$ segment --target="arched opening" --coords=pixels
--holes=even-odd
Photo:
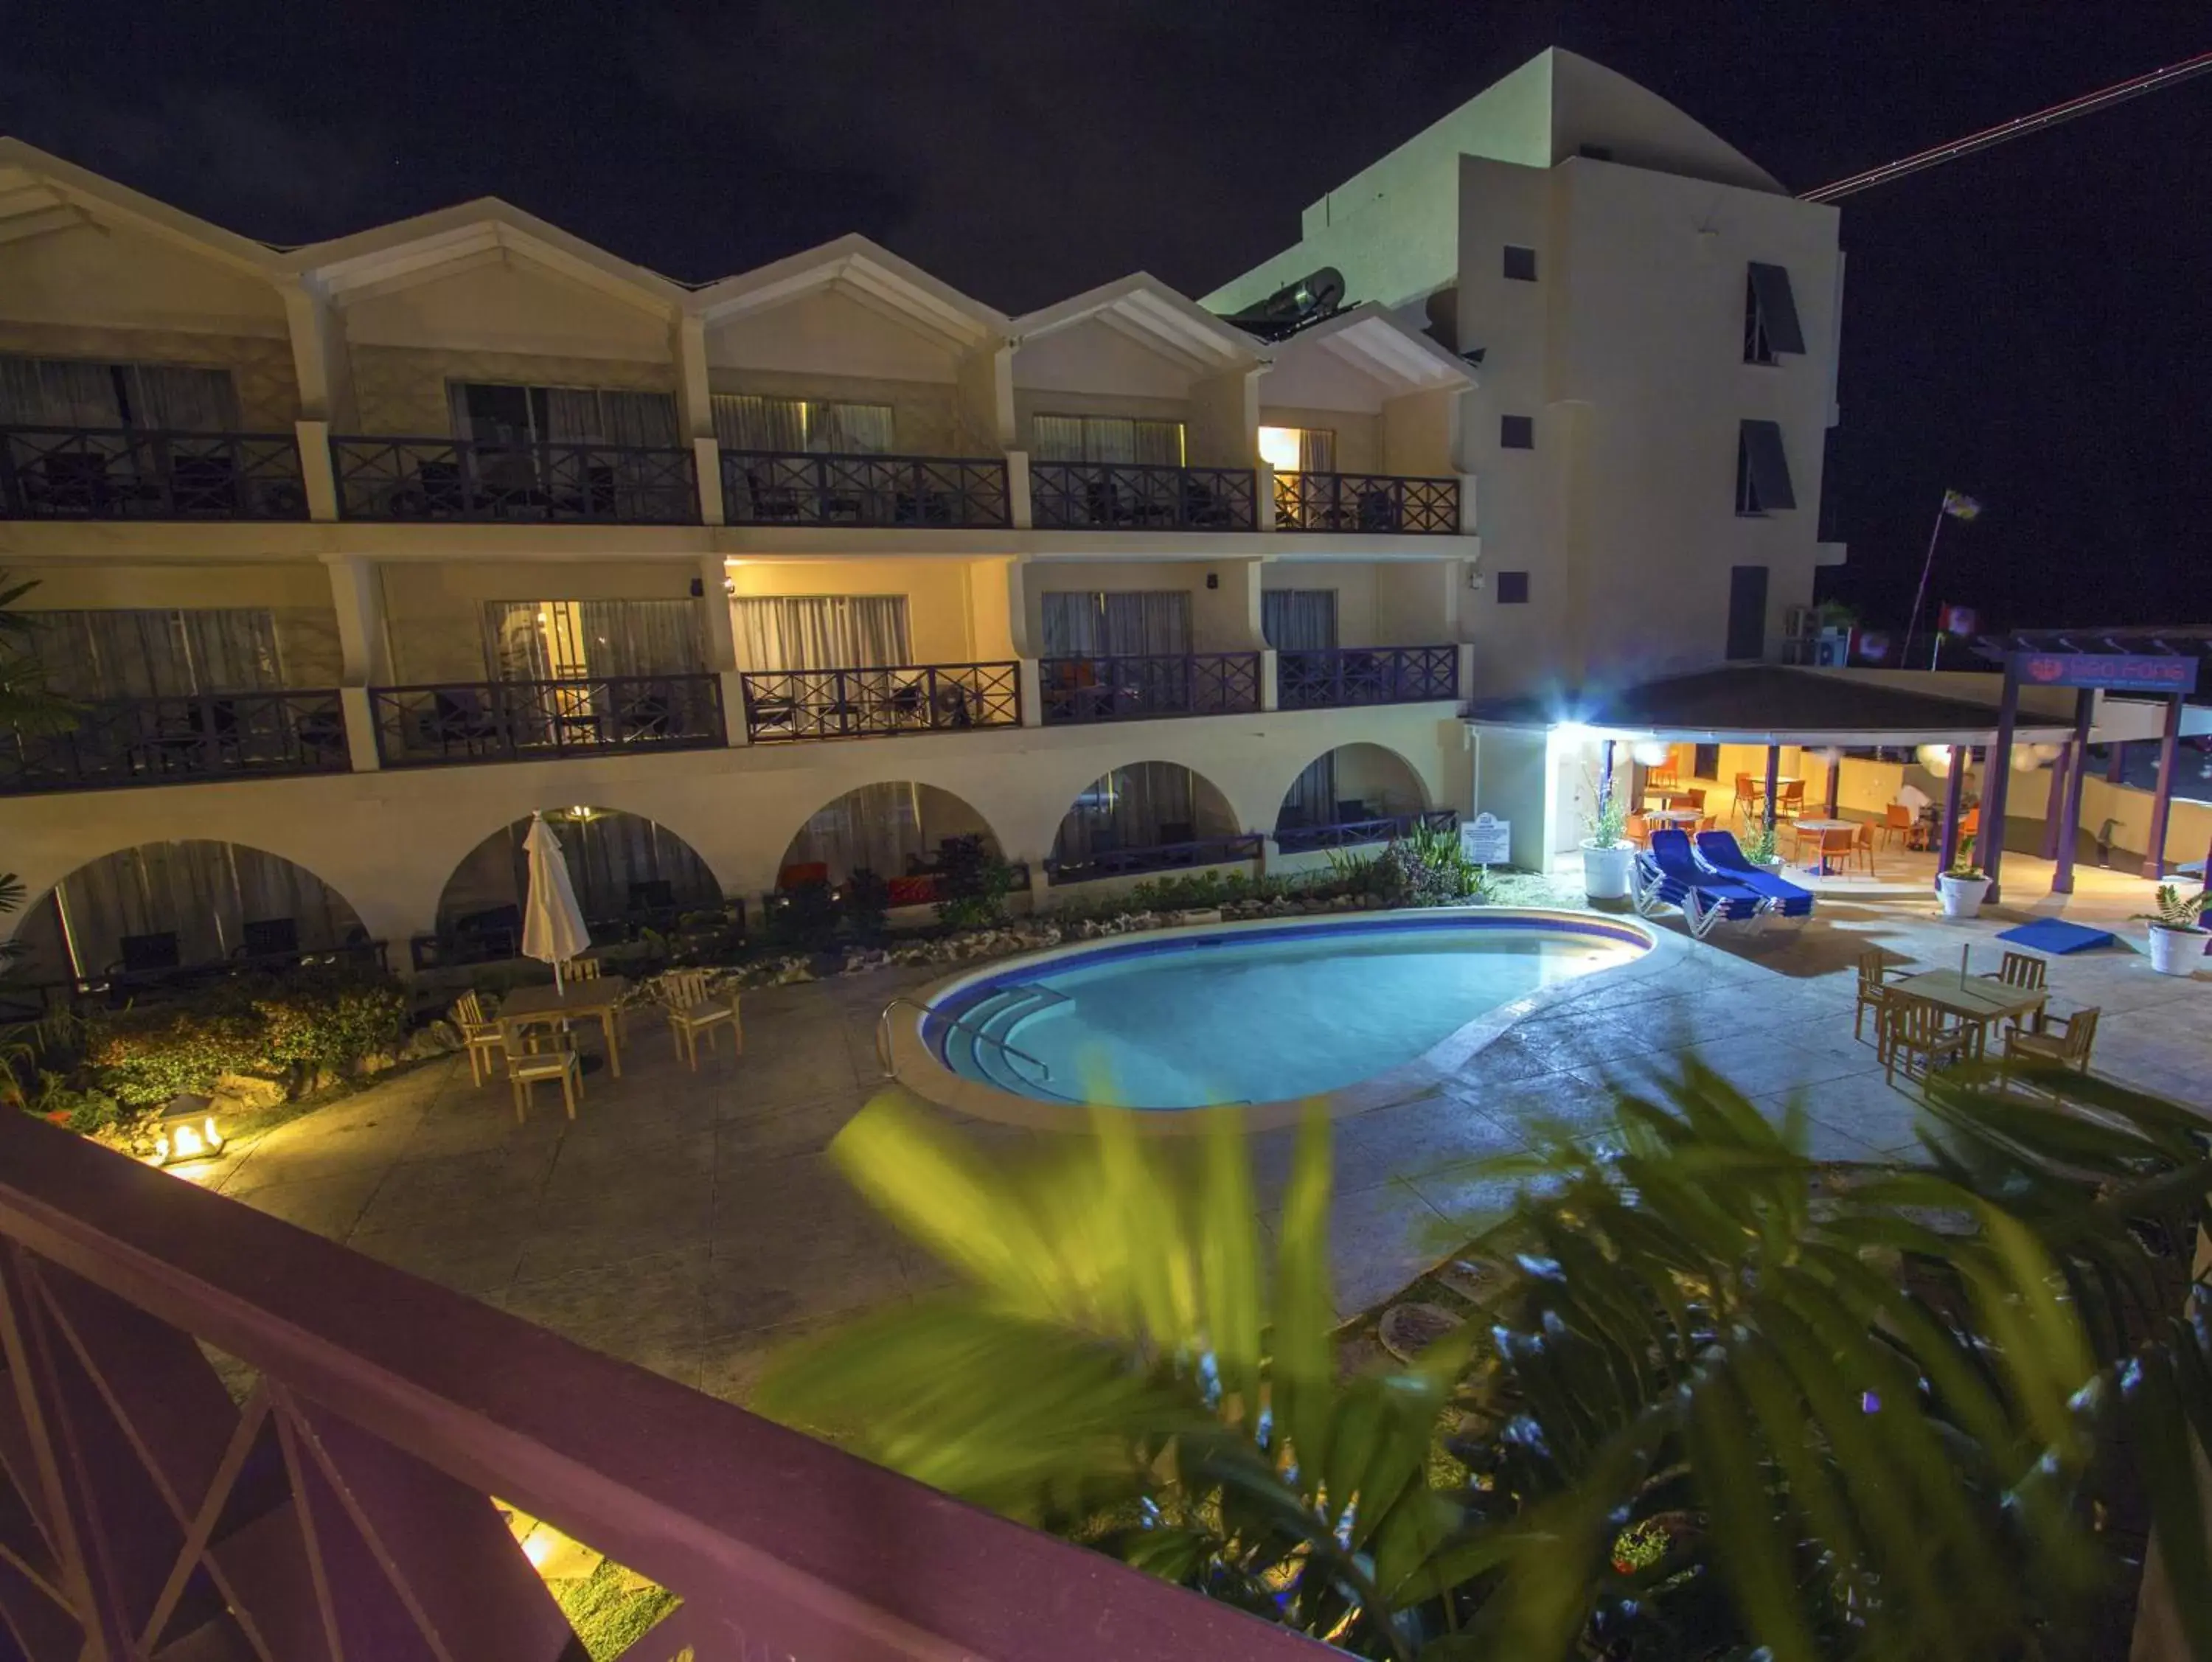
[[[1376,822],[1401,820],[1426,810],[1426,794],[1413,768],[1395,752],[1370,742],[1357,742],[1335,747],[1312,763],[1293,781],[1279,809],[1274,829],[1279,844],[1287,851],[1310,846],[1325,846],[1388,836]]]
[[[1206,778],[1180,764],[1148,761],[1123,765],[1095,781],[1075,801],[1063,818],[1054,840],[1049,868],[1054,881],[1070,881],[1181,864],[1206,863],[1192,844],[1219,843],[1239,837],[1242,830],[1225,795]],[[1239,857],[1224,849],[1222,857]]]
[[[994,858],[1002,853],[991,827],[977,811],[958,795],[927,784],[902,781],[870,783],[847,792],[810,817],[787,846],[780,868],[777,888],[789,890],[817,882],[841,888],[859,874],[870,874],[892,887],[891,904],[916,904],[943,864],[946,843],[980,837],[981,852]]]
[[[314,874],[287,859],[246,845],[206,839],[143,844],[110,854],[76,869],[30,909],[16,934],[21,975],[26,981],[95,983],[121,977],[152,982],[168,971],[248,960],[276,965],[368,942],[368,934],[352,905]]]
[[[597,940],[622,939],[640,923],[665,927],[684,912],[720,908],[724,902],[720,886],[699,855],[683,839],[650,819],[618,810],[580,807],[546,813],[562,851],[582,914]],[[516,950],[527,886],[526,838],[530,820],[516,820],[485,838],[465,857],[447,882],[438,907],[437,930],[441,939],[481,941],[487,949]]]

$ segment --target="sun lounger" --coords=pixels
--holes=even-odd
[[[1702,864],[1723,880],[1738,883],[1762,896],[1765,910],[1772,916],[1801,922],[1810,916],[1815,901],[1813,892],[1751,862],[1731,832],[1714,831],[1698,833],[1695,839],[1696,853]]]
[[[1693,936],[1701,939],[1722,923],[1757,923],[1765,913],[1765,896],[1742,884],[1717,877],[1696,865],[1686,834],[1676,830],[1654,831],[1650,851],[1638,855],[1632,898],[1638,912],[1651,916],[1667,904],[1679,908]]]

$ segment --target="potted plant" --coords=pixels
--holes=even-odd
[[[1978,916],[1989,886],[1989,878],[1971,858],[1975,840],[1971,835],[1961,840],[1951,867],[1940,874],[1936,880],[1943,916],[1954,919],[1969,919]]]
[[[1783,863],[1778,850],[1778,825],[1766,823],[1762,819],[1741,846],[1746,857],[1753,864],[1770,872],[1778,872]]]
[[[2149,954],[2153,969],[2161,974],[2181,976],[2191,975],[2205,953],[2203,944],[2208,933],[2201,921],[2209,894],[2203,891],[2183,900],[2175,885],[2161,885],[2155,892],[2155,911],[2135,916],[2148,924]]]
[[[1618,792],[1600,791],[1595,809],[1585,817],[1585,837],[1581,843],[1587,897],[1592,902],[1626,902],[1630,897],[1636,847],[1624,837],[1626,814]]]

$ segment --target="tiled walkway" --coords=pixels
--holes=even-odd
[[[878,1084],[872,1039],[877,1011],[931,974],[892,971],[747,995],[744,1057],[703,1057],[696,1076],[678,1065],[657,1023],[634,1017],[624,1079],[594,1072],[574,1124],[543,1091],[527,1125],[515,1125],[504,1084],[476,1088],[458,1059],[416,1069],[270,1133],[208,1179],[236,1198],[564,1332],[582,1342],[726,1395],[742,1397],[764,1350],[784,1338],[927,1286],[939,1272],[876,1221],[823,1158],[823,1147]],[[1357,1309],[1401,1284],[1449,1245],[1453,1222],[1486,1198],[1470,1163],[1521,1146],[1534,1116],[1588,1126],[1605,1110],[1601,1080],[1667,1067],[1692,1046],[1773,1113],[1802,1091],[1816,1155],[1875,1159],[1911,1148],[1912,1101],[1886,1085],[1871,1046],[1851,1038],[1854,962],[1868,945],[1927,967],[1950,967],[1971,944],[1977,968],[1994,968],[2003,917],[1949,924],[1918,899],[1850,902],[1832,894],[1805,931],[1732,947],[1671,940],[1641,964],[1595,977],[1478,1052],[1442,1092],[1338,1121],[1334,1249],[1342,1307]],[[2193,980],[2161,977],[2127,948],[2051,961],[2054,1008],[2102,1008],[2097,1071],[2212,1108],[2212,959]],[[1288,1157],[1287,1133],[1256,1142],[1266,1220]],[[2085,894],[2077,909],[2111,916],[2140,904],[2140,885]],[[1045,1135],[968,1122],[969,1135],[1001,1142]]]

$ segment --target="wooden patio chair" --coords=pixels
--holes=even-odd
[[[1902,1067],[1909,1078],[1917,1076],[1923,1083],[1942,1067],[1966,1061],[1972,1056],[1976,1035],[1972,1027],[1947,1026],[1940,1008],[1922,999],[1898,996],[1893,989],[1884,989],[1882,1018],[1887,1040],[1887,1053],[1883,1057],[1886,1078],[1893,1085],[1896,1071]]]
[[[1984,972],[1986,977],[1998,980],[2006,985],[2022,989],[2040,989],[2047,986],[2047,961],[2032,955],[2008,950],[2003,954],[2000,969],[1993,972]]]
[[[709,996],[705,971],[677,970],[662,977],[659,985],[678,1058],[687,1061],[693,1072],[697,1070],[696,1041],[701,1032],[707,1034],[710,1050],[718,1050],[718,1028],[727,1024],[733,1035],[733,1055],[742,1056],[744,1048],[738,991],[732,988],[725,996]]]
[[[2006,1031],[2000,1073],[2008,1079],[2014,1067],[2022,1064],[2063,1067],[2087,1075],[2101,1009],[2092,1006],[2078,1011],[2058,1024],[2056,1032],[2049,1026],[2033,1029],[2016,1026]]]
[[[491,1076],[494,1054],[502,1060],[507,1056],[502,1025],[487,1016],[477,993],[472,989],[463,993],[450,1008],[449,1015],[465,1044],[474,1085],[480,1088]]]
[[[1870,948],[1860,955],[1857,964],[1857,994],[1854,1020],[1854,1038],[1863,1043],[1863,1025],[1868,1011],[1874,1010],[1876,1017],[1876,1042],[1878,1051],[1886,1049],[1881,1018],[1888,994],[1887,968],[1884,955],[1879,948]]]
[[[602,976],[604,966],[602,961],[595,956],[580,956],[567,961],[563,968],[564,978],[572,981],[596,979]]]
[[[576,1117],[576,1105],[582,1093],[581,1069],[573,1033],[566,1030],[532,1036],[529,1050],[507,1056],[507,1070],[518,1123],[525,1123],[530,1095],[535,1085],[542,1081],[557,1081],[561,1087],[566,1117],[573,1122]]]
[[[1889,846],[1910,846],[1917,822],[1912,810],[1902,803],[1893,802],[1887,806],[1885,819],[1877,829],[1879,836],[1889,840]]]

